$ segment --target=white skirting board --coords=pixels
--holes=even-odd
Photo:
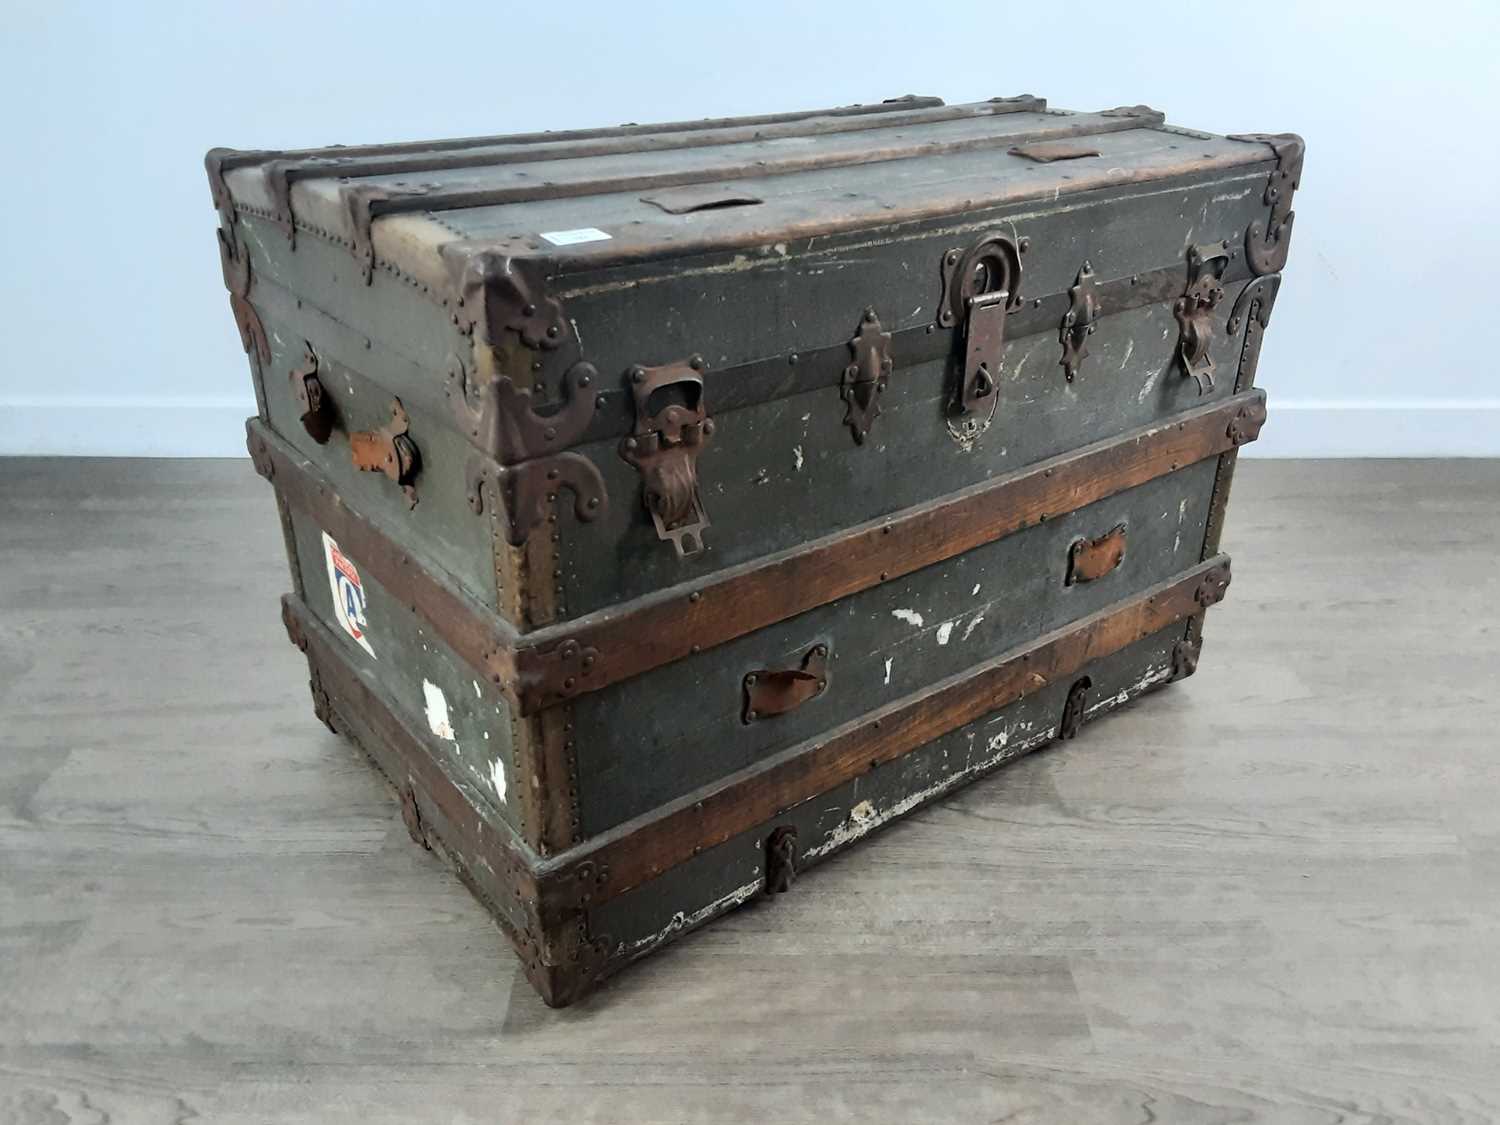
[[[256,410],[252,397],[204,398],[50,398],[0,399],[0,456],[245,457],[243,421]],[[1383,401],[1278,400],[1273,396],[1269,403],[1270,416],[1259,440],[1244,451],[1250,457],[1500,457],[1500,399]]]

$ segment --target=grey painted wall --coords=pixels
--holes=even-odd
[[[211,145],[283,147],[743,114],[933,92],[955,102],[1029,91],[1080,110],[1147,101],[1181,123],[1221,132],[1298,130],[1310,143],[1293,258],[1260,368],[1275,409],[1258,454],[1500,455],[1500,400],[1484,338],[1486,277],[1500,255],[1496,221],[1500,91],[1490,54],[1500,37],[1500,4],[1487,0],[1402,4],[1375,2],[1185,5],[1182,0],[1085,3],[766,1],[671,4],[359,3],[9,4],[0,56],[8,158],[1,184],[0,453],[241,455],[241,419],[253,410],[246,367],[222,289],[200,156]]]

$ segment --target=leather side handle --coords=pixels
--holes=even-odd
[[[828,645],[819,642],[804,657],[800,667],[785,669],[763,669],[750,672],[744,677],[744,700],[742,718],[746,724],[792,711],[825,692],[828,681],[827,663]]]
[[[348,436],[354,466],[362,471],[381,472],[403,489],[411,506],[415,506],[417,498],[413,482],[421,464],[418,448],[408,434],[409,420],[399,398],[393,398],[391,406],[392,421],[377,429],[350,432]],[[289,373],[292,395],[301,410],[300,420],[308,435],[319,445],[326,444],[340,424],[339,413],[319,378],[319,359],[310,342],[306,347],[303,362]]]
[[[1117,568],[1123,560],[1126,550],[1126,525],[1120,524],[1097,538],[1076,540],[1070,547],[1065,584],[1069,586],[1093,581],[1103,578]]]

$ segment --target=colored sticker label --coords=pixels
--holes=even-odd
[[[580,228],[570,230],[547,232],[541,232],[540,237],[557,246],[564,246],[612,239],[611,235],[596,228]]]
[[[322,538],[335,615],[343,630],[373,658],[375,654],[367,638],[366,593],[354,563],[342,553],[334,539],[324,532]]]

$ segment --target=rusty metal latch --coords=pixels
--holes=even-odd
[[[785,893],[791,889],[797,874],[797,851],[798,833],[794,826],[780,826],[771,832],[767,839],[766,850],[766,892],[771,895]]]
[[[940,326],[955,327],[963,320],[965,342],[962,378],[953,403],[953,413],[960,419],[967,436],[973,436],[990,424],[998,399],[998,380],[1003,359],[1006,315],[1020,307],[1021,255],[1027,248],[1027,239],[1014,240],[1004,235],[988,235],[965,251],[950,249],[943,257],[944,293],[938,317]]]
[[[1078,273],[1074,284],[1069,291],[1071,305],[1060,326],[1060,340],[1063,350],[1060,365],[1064,368],[1066,381],[1071,383],[1081,369],[1083,361],[1089,354],[1086,343],[1087,337],[1095,332],[1099,311],[1094,282],[1095,275],[1089,262],[1085,261]]]
[[[421,466],[420,454],[416,445],[408,434],[409,423],[407,415],[399,399],[393,399],[391,405],[392,419],[386,426],[374,430],[350,432],[349,439],[353,463],[358,470],[382,473],[402,488],[411,507],[417,504],[417,496],[413,482]]]
[[[1089,693],[1092,686],[1091,677],[1083,676],[1072,684],[1066,698],[1057,734],[1058,740],[1069,740],[1076,736],[1086,715]]]
[[[638,469],[643,479],[643,499],[661,540],[671,540],[679,556],[693,555],[703,550],[702,530],[709,525],[699,493],[696,459],[714,432],[714,422],[706,413],[701,372],[707,364],[695,355],[686,361],[657,367],[636,366],[630,370],[629,379],[636,406],[635,432],[621,441],[620,456]]]
[[[742,719],[747,724],[792,711],[825,692],[828,684],[828,646],[820,642],[806,653],[799,667],[783,669],[762,669],[750,672],[744,678],[744,699]]]
[[[876,417],[880,414],[879,397],[885,390],[894,364],[890,349],[892,336],[884,331],[874,309],[869,307],[864,313],[859,330],[849,343],[854,358],[845,368],[840,393],[847,406],[845,421],[857,445],[863,443]]]
[[[308,434],[318,445],[326,444],[336,426],[337,420],[336,411],[318,376],[319,358],[309,342],[306,346],[303,362],[289,373],[292,394],[300,410],[300,421]]]
[[[1215,364],[1211,354],[1214,332],[1215,311],[1225,294],[1222,278],[1229,265],[1231,255],[1226,245],[1215,245],[1189,248],[1189,278],[1186,292],[1175,302],[1174,311],[1180,330],[1177,352],[1184,374],[1197,382],[1200,395],[1213,389]]]
[[[1070,586],[1099,580],[1117,569],[1124,559],[1126,548],[1126,526],[1122,523],[1099,537],[1080,539],[1074,542],[1069,550],[1067,575],[1064,583]]]

